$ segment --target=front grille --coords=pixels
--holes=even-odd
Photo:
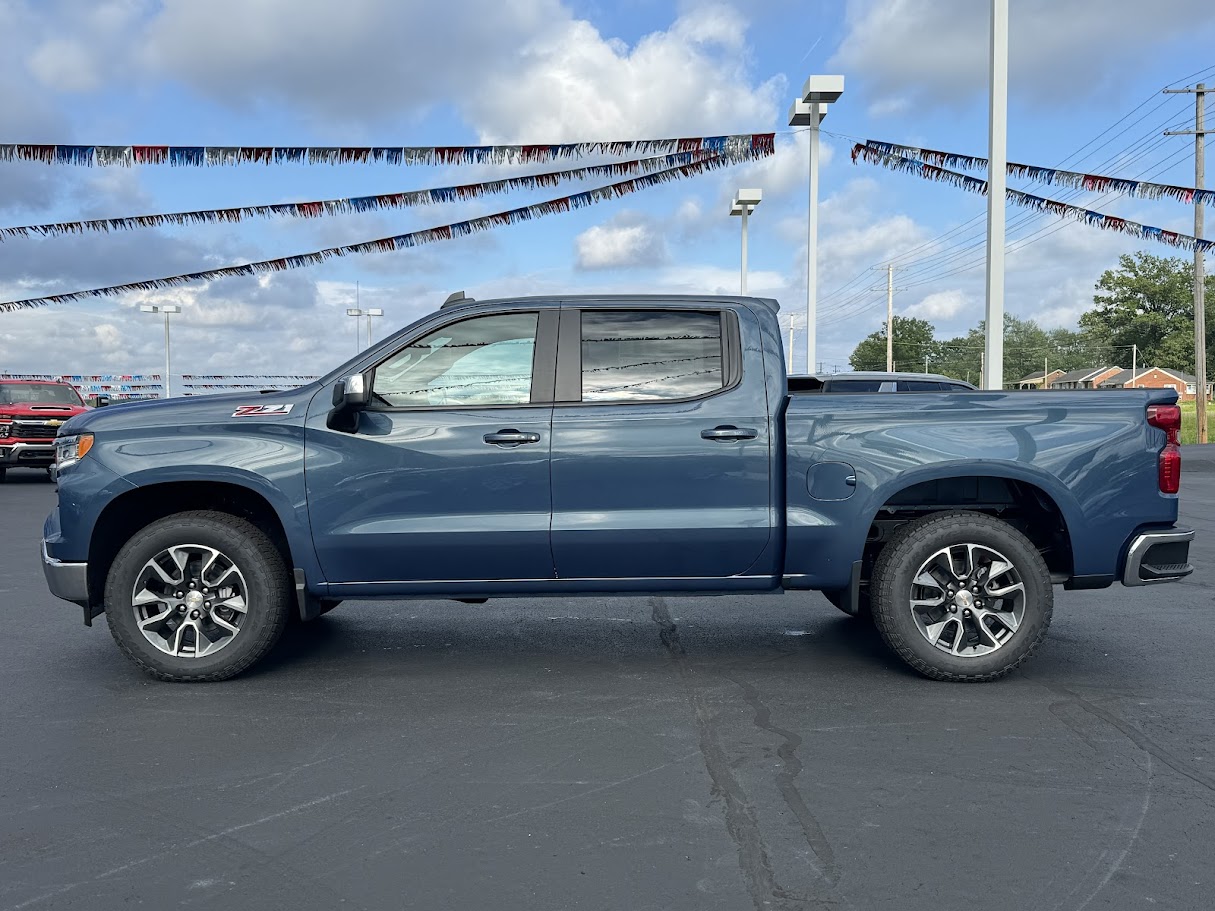
[[[19,422],[13,422],[11,430],[11,436],[20,439],[54,439],[58,431],[58,425],[53,426],[41,423]]]

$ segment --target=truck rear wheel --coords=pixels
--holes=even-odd
[[[1046,635],[1053,611],[1053,596],[1048,569],[1041,554],[1025,536],[1007,523],[983,514],[960,511],[934,514],[902,526],[879,554],[871,578],[875,624],[889,647],[912,668],[932,679],[977,683],[997,679],[1011,672],[1031,656]]]
[[[108,574],[104,597],[108,626],[119,647],[139,668],[159,679],[173,681],[219,681],[239,674],[264,656],[277,641],[287,622],[291,604],[291,591],[283,557],[265,533],[246,520],[222,512],[194,511],[173,515],[154,522],[132,536],[120,550]]]

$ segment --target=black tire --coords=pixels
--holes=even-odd
[[[142,670],[161,681],[222,681],[243,672],[263,657],[280,638],[295,600],[283,556],[265,533],[243,518],[216,511],[181,512],[152,523],[133,535],[120,550],[109,571],[104,594],[107,622],[118,647]],[[239,633],[215,653],[199,657],[171,655],[157,648],[141,632],[132,603],[132,590],[145,564],[168,547],[199,545],[221,551],[241,572],[246,588],[246,609]]]
[[[0,467],[0,483],[4,483],[6,479],[7,467]]]
[[[1013,671],[1032,655],[1047,634],[1053,612],[1053,594],[1049,572],[1042,555],[1021,532],[1004,522],[984,514],[960,511],[933,514],[900,527],[880,552],[873,568],[870,589],[873,595],[873,619],[883,639],[898,656],[919,673],[936,680],[963,682],[983,682],[998,679]],[[945,547],[967,543],[990,547],[1011,563],[1024,588],[1024,614],[1015,632],[987,655],[955,655],[929,642],[917,623],[910,604],[914,576],[931,556]],[[967,630],[960,624],[949,629],[952,636],[961,637]]]

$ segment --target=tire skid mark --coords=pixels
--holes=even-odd
[[[723,798],[726,828],[737,848],[740,868],[749,893],[757,911],[769,911],[777,900],[780,907],[803,908],[810,906],[810,897],[790,893],[777,883],[755,810],[742,786],[732,772],[729,761],[717,735],[713,715],[702,696],[693,685],[693,671],[687,660],[686,651],[680,639],[678,629],[663,598],[651,597],[652,620],[658,626],[660,639],[674,663],[688,699],[693,708],[699,735],[699,748],[711,780],[713,795]]]
[[[1048,689],[1060,695],[1064,695],[1084,710],[1117,729],[1143,751],[1154,757],[1179,774],[1215,793],[1215,778],[1203,772],[1161,746],[1125,719],[1066,688],[1048,685]]]
[[[779,737],[784,741],[776,751],[783,764],[776,776],[777,786],[786,803],[799,822],[809,846],[818,860],[816,872],[831,886],[838,884],[839,876],[836,868],[833,850],[821,827],[809,808],[796,785],[796,780],[804,767],[796,752],[802,741],[801,737],[772,723],[770,710],[762,700],[759,691],[752,685],[731,675],[727,675],[742,691],[745,699],[755,713],[754,723],[758,727]]]

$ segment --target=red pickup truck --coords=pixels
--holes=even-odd
[[[70,418],[88,409],[73,386],[62,382],[31,380],[0,379],[0,483],[4,480],[9,467],[41,468],[50,473],[54,460],[54,441],[59,427]]]

